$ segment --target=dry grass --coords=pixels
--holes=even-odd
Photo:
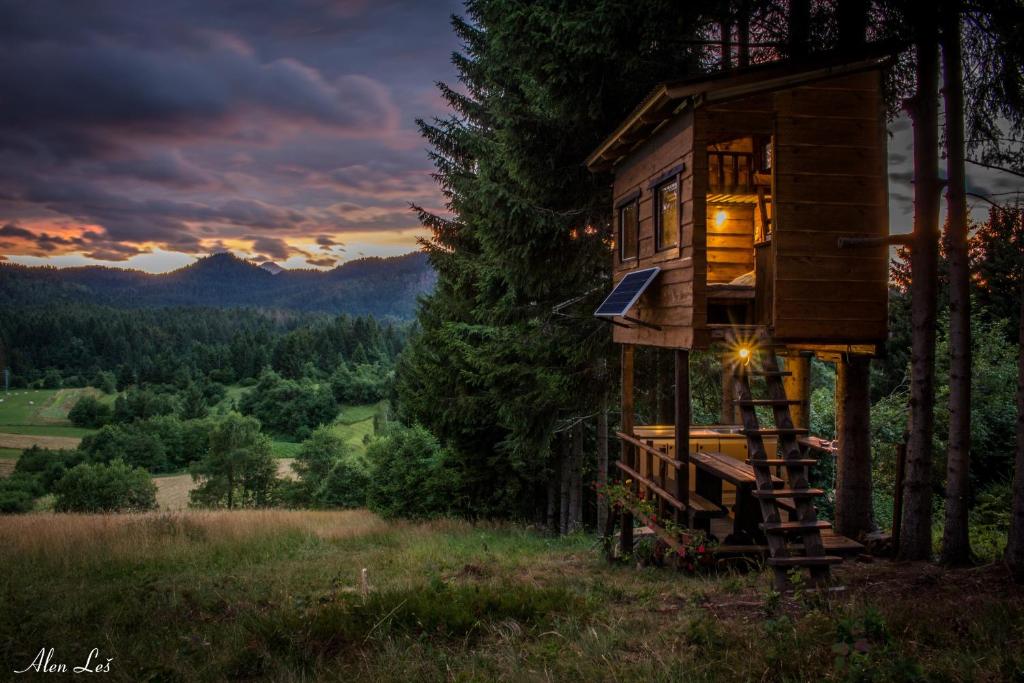
[[[22,450],[36,446],[49,449],[72,449],[77,448],[82,439],[77,437],[55,436],[0,433],[0,447]]]
[[[171,554],[181,551],[185,545],[231,543],[289,532],[312,534],[322,539],[349,539],[388,530],[390,525],[366,510],[340,511],[226,510],[208,511],[196,510],[182,512],[155,512],[136,514],[69,514],[47,513],[0,517],[0,547],[18,556],[42,558],[60,564],[74,563],[77,559],[98,558],[109,560]]]
[[[189,505],[189,492],[195,488],[196,484],[189,474],[155,477],[154,481],[157,486],[156,498],[158,506],[161,511],[178,511],[187,509]],[[286,479],[296,479],[297,476],[291,466],[295,458],[284,458],[277,461],[277,476]]]

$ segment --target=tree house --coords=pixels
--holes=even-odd
[[[867,361],[887,336],[888,268],[888,200],[883,58],[843,59],[817,57],[814,64],[778,62],[658,85],[586,161],[589,169],[613,173],[613,291],[595,314],[613,324],[613,340],[623,346],[623,473],[682,522],[710,529],[708,518],[760,514],[756,535],[765,542],[779,578],[789,567],[810,566],[812,577],[822,578],[836,558],[825,552],[821,532],[830,525],[816,520],[813,499],[819,492],[808,485],[809,448],[820,444],[807,435],[809,354],[838,363],[840,376],[840,465],[862,474],[867,461],[866,438],[848,436],[867,421]],[[634,344],[676,349],[676,424],[640,427],[633,424],[632,356]],[[690,427],[688,351],[720,348],[725,366],[722,421],[742,423],[703,428],[718,437],[718,448],[701,448],[701,433]],[[745,437],[745,448],[731,454],[722,452],[728,435]],[[774,427],[761,427],[756,409],[773,413]],[[731,510],[722,497],[731,487],[737,494]],[[629,544],[632,521],[623,525],[622,543]],[[863,501],[846,500],[844,512],[863,506]],[[778,364],[776,354],[785,357],[785,369]]]

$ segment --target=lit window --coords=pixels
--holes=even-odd
[[[657,249],[663,249],[678,246],[679,242],[679,185],[677,180],[673,180],[658,187],[656,194],[656,229]]]
[[[638,258],[639,229],[638,212],[638,201],[633,200],[619,208],[619,230],[620,258],[622,262]]]

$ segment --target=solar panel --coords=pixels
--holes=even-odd
[[[660,271],[659,266],[632,272],[622,278],[603,302],[593,314],[598,317],[610,317],[623,316],[633,306]]]

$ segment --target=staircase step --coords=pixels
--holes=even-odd
[[[830,522],[820,520],[811,522],[796,521],[770,522],[762,523],[759,525],[766,533],[779,534],[790,532],[808,531],[815,530],[830,529],[832,526]]]
[[[816,566],[839,564],[843,561],[841,557],[835,556],[819,556],[815,557],[799,556],[779,558],[767,558],[767,565],[775,567],[793,567]]]
[[[809,434],[809,430],[804,428],[770,428],[764,429],[749,430],[745,429],[739,431],[739,433],[748,436],[754,435],[769,436],[777,436],[804,435]]]
[[[800,400],[778,399],[752,399],[750,400],[740,400],[736,401],[736,404],[742,406],[771,406],[794,405],[800,405],[805,402]]]
[[[753,466],[814,466],[819,462],[815,459],[747,459],[746,463]]]
[[[752,495],[757,498],[775,499],[784,498],[811,498],[821,496],[825,493],[822,489],[814,488],[801,488],[797,489],[787,488],[769,490],[753,490]]]

